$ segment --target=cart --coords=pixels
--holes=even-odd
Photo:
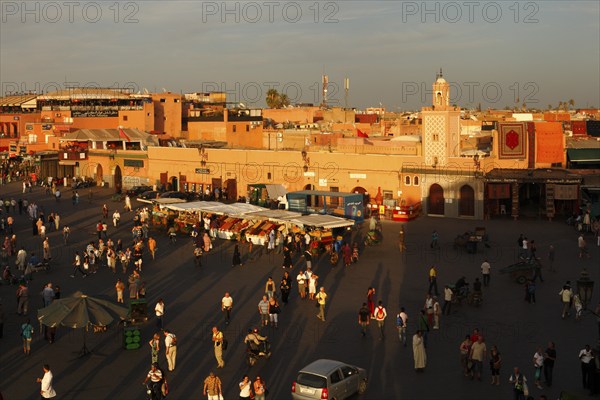
[[[468,253],[473,254],[477,252],[478,243],[483,242],[486,248],[490,247],[488,243],[489,239],[485,227],[476,227],[474,231],[470,231],[456,236],[454,243],[454,249],[457,250],[460,248],[464,248]]]
[[[502,274],[509,273],[511,279],[520,284],[524,284],[527,280],[531,278],[536,267],[540,264],[538,259],[531,261],[521,261],[517,263],[508,266],[504,268],[500,269],[500,273]]]

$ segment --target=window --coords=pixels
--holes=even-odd
[[[161,98],[160,101],[162,103],[164,103],[166,100],[167,99]]]
[[[272,179],[272,175],[269,171],[267,174],[267,179],[270,180]]]
[[[330,376],[330,382],[333,384],[337,383],[341,381],[341,377],[339,371],[340,370],[335,370]]]
[[[418,176],[414,176],[413,179],[413,184],[414,186],[418,186],[419,184],[419,178]]]
[[[123,116],[123,121],[128,121],[128,116],[126,115]]]
[[[439,135],[438,133],[434,133],[432,136],[432,140],[437,142],[438,140],[439,142]]]
[[[245,126],[246,132],[249,132],[250,128],[250,126],[248,125]]]
[[[408,176],[405,176],[405,184],[406,186],[410,186],[411,184],[411,180],[410,176],[406,175]]]
[[[234,133],[238,130],[237,129],[236,125],[233,125],[233,131]]]
[[[393,191],[388,190],[384,190],[383,193],[383,199],[386,200],[392,200],[393,198]]]
[[[346,378],[347,378],[354,375],[357,375],[358,372],[353,368],[349,366],[344,366],[342,367],[341,368],[342,373],[345,379]]]
[[[174,100],[175,103],[179,103],[180,101],[180,99],[176,98]]]

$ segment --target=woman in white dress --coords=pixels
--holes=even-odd
[[[419,329],[413,337],[413,345],[414,367],[415,371],[420,372],[418,371],[423,371],[426,366],[426,361],[427,359],[423,339],[422,333]]]
[[[317,275],[313,273],[310,277],[309,280],[309,298],[310,300],[314,300],[315,299],[316,289],[317,285],[318,277]]]

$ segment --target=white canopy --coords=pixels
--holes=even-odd
[[[176,198],[158,198],[156,199],[152,199],[151,202],[154,203],[161,205],[169,205],[177,203],[185,203],[186,201],[182,199]]]
[[[269,221],[285,223],[292,219],[301,217],[302,213],[285,210],[278,210],[264,209],[260,211],[257,211],[245,214],[246,218],[268,219]]]
[[[245,203],[224,204],[219,202],[209,201],[196,201],[198,202],[193,202],[169,205],[168,208],[176,211],[203,212],[208,212],[216,214],[220,214],[233,216],[244,215],[250,212],[260,211],[265,209],[261,207]]]
[[[287,191],[283,185],[279,184],[265,184],[269,198],[273,199],[277,199],[281,196],[285,196],[287,192]]]
[[[342,227],[353,226],[355,222],[353,220],[327,215],[312,214],[310,215],[304,216],[288,220],[293,224],[301,226],[309,226],[326,228],[330,229]]]

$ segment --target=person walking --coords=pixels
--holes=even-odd
[[[20,331],[20,335],[22,339],[23,345],[23,353],[28,356],[30,355],[31,351],[31,346],[32,338],[34,331],[33,327],[31,324],[30,319],[27,319],[21,326]]]
[[[282,301],[286,306],[288,304],[289,296],[289,295],[291,291],[291,279],[288,272],[286,271],[285,271],[282,278],[280,282],[280,289],[282,300]]]
[[[367,307],[367,303],[363,303],[361,308],[359,309],[358,316],[358,323],[361,328],[361,334],[364,338],[366,336],[367,328],[370,322],[370,318],[371,314],[369,308]]]
[[[298,288],[298,292],[300,296],[301,300],[302,299],[306,298],[306,276],[303,270],[300,270],[296,278]]]
[[[253,394],[252,389],[252,383],[249,378],[248,375],[244,375],[241,382],[239,384],[240,393],[239,394],[239,398],[240,400],[245,399],[250,399]]]
[[[387,316],[387,312],[384,306],[383,305],[382,301],[379,301],[377,306],[375,310],[375,319],[377,323],[377,326],[380,332],[380,340],[383,340],[385,336],[384,332],[385,320]]]
[[[432,233],[431,238],[430,248],[435,249],[439,249],[439,235],[437,231],[435,229]]]
[[[490,283],[490,278],[491,266],[487,259],[485,259],[483,263],[481,265],[481,269],[483,281],[483,285],[484,287],[488,287]]]
[[[151,362],[153,363],[157,363],[158,361],[158,356],[160,349],[160,335],[156,332],[153,336],[153,338],[149,341],[149,345],[151,349]]]
[[[500,385],[500,370],[502,362],[501,356],[496,345],[494,345],[490,351],[490,366],[492,378],[491,383],[493,385]]]
[[[401,226],[400,229],[399,233],[399,237],[398,242],[399,250],[402,254],[405,250],[406,252],[405,239],[405,233],[404,226]]]
[[[120,303],[124,303],[123,294],[125,289],[125,285],[123,281],[121,279],[117,279],[117,281],[115,285],[115,288],[117,296],[117,302]]]
[[[578,240],[579,258],[583,258],[584,254],[588,258],[590,258],[590,256],[587,249],[587,244],[583,236],[583,234],[580,234],[578,238]]]
[[[556,360],[556,351],[554,342],[550,341],[543,355],[544,358],[543,363],[543,369],[545,381],[546,386],[551,387],[553,382],[553,372],[554,364]]]
[[[112,216],[113,224],[115,228],[119,226],[121,216],[118,210],[115,210],[115,211]]]
[[[159,298],[155,306],[156,326],[158,329],[163,330],[163,321],[165,306],[164,302],[162,298]]]
[[[253,384],[253,389],[255,397],[254,400],[265,400],[267,391],[265,381],[259,376],[257,376]]]
[[[432,265],[429,271],[429,285],[428,292],[431,296],[432,292],[432,288],[434,291],[436,296],[440,294],[438,293],[437,278],[437,273],[436,266]]]
[[[173,371],[176,365],[177,345],[177,341],[176,336],[167,329],[164,330],[165,342],[165,353],[167,361],[169,371]]]
[[[595,367],[594,360],[595,356],[590,346],[586,344],[584,348],[579,353],[579,357],[581,366],[583,389],[591,389],[593,382],[593,375]]]
[[[73,273],[71,274],[71,278],[75,278],[76,273],[79,272],[83,275],[84,278],[87,277],[87,272],[85,272],[82,268],[81,255],[80,257],[79,251],[76,251],[73,263]]]
[[[428,324],[431,328],[433,325],[433,317],[434,313],[433,306],[433,299],[431,295],[427,293],[423,309],[426,309],[427,319]]]
[[[439,324],[441,312],[441,308],[436,295],[433,298],[433,327],[434,331],[439,329]]]
[[[272,298],[275,293],[275,283],[272,278],[273,277],[269,276],[267,281],[265,285],[265,293],[269,299]]]
[[[447,284],[444,289],[444,302],[442,310],[442,314],[446,315],[450,315],[451,311],[451,308],[453,293],[452,289]]]
[[[463,369],[464,376],[470,376],[469,358],[472,342],[470,337],[471,336],[467,334],[464,339],[461,343],[459,347],[460,355],[460,362]]]
[[[278,315],[281,311],[280,307],[277,301],[276,296],[269,298],[269,310],[268,308],[269,316],[269,320],[272,327],[277,328],[278,328]]]
[[[321,319],[324,323],[325,321],[325,307],[328,295],[325,291],[324,287],[321,287],[319,292],[316,296],[316,299],[319,305],[319,313],[317,314],[317,318]]]
[[[427,357],[424,342],[423,332],[421,330],[417,330],[413,337],[413,343],[412,341],[413,348],[414,368],[417,373],[423,371],[426,366]]]
[[[37,378],[37,382],[41,384],[40,391],[40,395],[42,399],[53,398],[57,395],[53,387],[53,375],[48,364],[44,364],[43,367],[44,374],[42,378]]]
[[[404,307],[401,307],[396,319],[396,325],[398,330],[399,338],[400,341],[403,345],[405,348],[407,345],[407,338],[406,333],[408,317]]]
[[[156,240],[152,237],[149,237],[147,245],[148,245],[148,249],[151,255],[153,261],[154,259],[155,261],[155,255],[157,248],[157,244]]]
[[[223,333],[218,330],[216,326],[213,326],[212,331],[212,338],[214,350],[214,354],[218,364],[217,368],[223,368],[225,365],[222,355],[223,349]]]
[[[541,381],[542,371],[544,363],[544,360],[543,351],[541,347],[539,347],[533,356],[533,363],[535,371],[534,375],[536,387],[540,390],[544,388],[541,385]]]
[[[226,292],[223,297],[221,303],[221,309],[223,313],[225,316],[225,323],[228,325],[230,321],[231,313],[233,305],[233,298],[231,297],[229,292]]]
[[[204,381],[203,392],[203,396],[207,396],[207,400],[222,400],[222,385],[221,381],[219,377],[215,375],[213,371],[211,371],[208,377],[206,377]]]
[[[428,335],[430,328],[430,326],[426,317],[426,313],[425,309],[422,309],[419,316],[418,321],[418,329],[421,331],[423,339],[424,347],[427,348],[428,339]]]
[[[261,325],[266,326],[269,324],[269,303],[268,299],[266,295],[264,295],[261,300],[258,304],[258,309],[261,320]]]
[[[24,282],[21,282],[18,287],[16,291],[17,307],[17,315],[28,315],[29,294],[29,290],[27,286]]]
[[[527,387],[527,380],[525,376],[521,373],[518,367],[514,367],[513,372],[508,381],[513,385],[513,392],[514,400],[525,400],[526,397],[524,392],[528,392]]]
[[[487,352],[487,348],[483,340],[483,336],[479,336],[477,341],[471,345],[471,348],[469,358],[472,362],[472,367],[471,378],[472,380],[475,376],[479,381],[483,380],[481,379],[483,368],[483,363],[486,357]]]
[[[569,311],[570,309],[573,295],[572,290],[570,284],[570,282],[567,282],[559,293],[559,296],[561,296],[561,300],[563,304],[562,315],[562,319],[563,319],[571,313]]]
[[[371,287],[369,287],[367,293],[367,303],[371,313],[371,317],[374,318],[375,305],[374,298],[376,292],[375,288]]]

